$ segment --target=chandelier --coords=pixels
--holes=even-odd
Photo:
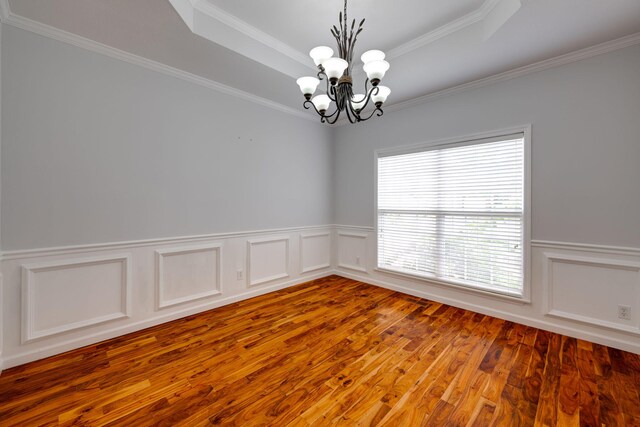
[[[324,46],[315,47],[309,54],[318,68],[317,78],[309,76],[299,78],[297,82],[305,99],[303,105],[305,109],[313,108],[320,116],[322,123],[334,124],[343,112],[351,123],[365,121],[369,119],[375,114],[380,117],[383,113],[382,106],[390,93],[390,89],[379,84],[390,66],[388,62],[384,60],[385,54],[379,50],[370,50],[361,55],[361,59],[364,64],[363,68],[367,76],[364,87],[364,93],[354,94],[352,77],[354,49],[357,37],[362,32],[365,19],[361,21],[356,30],[356,19],[352,21],[349,30],[347,15],[347,0],[344,1],[344,13],[340,12],[339,17],[339,28],[334,25],[331,29],[331,33],[337,41],[339,57],[333,57],[334,51],[330,47]],[[326,80],[326,93],[317,95],[312,98],[321,80]],[[372,111],[365,114],[364,110],[371,101],[374,107]],[[331,114],[326,113],[334,102],[335,109]]]

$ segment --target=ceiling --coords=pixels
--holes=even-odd
[[[350,0],[348,4],[348,20],[356,19],[358,23],[365,17],[366,23],[365,31],[360,37],[359,48],[362,52],[371,49],[389,50],[480,9],[485,0],[458,0],[454,1],[430,0],[401,0],[387,1],[387,7],[379,7],[384,2],[369,0]],[[272,0],[263,1],[249,0],[205,0],[215,7],[240,19],[305,54],[313,47],[329,43],[333,46],[333,40],[329,30],[330,26],[338,23],[339,13],[343,11],[343,0],[318,1]]]
[[[301,109],[302,97],[294,81],[295,77],[314,74],[313,64],[306,52],[318,45],[336,45],[328,29],[338,22],[338,13],[343,7],[343,0],[161,0],[8,0],[12,16],[50,26],[155,61],[292,108]],[[384,81],[393,91],[387,103],[391,104],[422,96],[598,44],[640,32],[640,0],[396,0],[392,1],[350,0],[348,10],[349,18],[367,18],[356,47],[356,58],[367,49],[384,49],[391,67]],[[362,86],[364,77],[355,75],[356,90]],[[359,60],[354,69],[361,68]]]

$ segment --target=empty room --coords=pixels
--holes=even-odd
[[[0,0],[0,426],[41,426],[640,426],[640,0],[325,0]]]

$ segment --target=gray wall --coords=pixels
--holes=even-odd
[[[374,226],[374,150],[384,147],[399,146],[532,123],[532,239],[640,247],[640,45],[434,101],[414,108],[385,114],[382,118],[357,126],[342,126],[335,131],[335,220],[337,224],[367,226]]]
[[[332,222],[332,134],[329,128],[173,78],[5,25],[2,29],[2,97],[1,216],[2,250],[9,250],[299,226],[327,224]],[[292,80],[291,91],[298,90]]]
[[[431,102],[412,109],[393,112],[364,124],[328,128],[148,70],[3,25],[2,50],[2,97],[1,214],[2,250],[8,250],[321,224],[374,225],[373,182],[374,150],[531,123],[533,131],[532,235],[534,239],[640,247],[640,45]]]

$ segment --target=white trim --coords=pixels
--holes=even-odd
[[[637,276],[636,303],[640,302],[640,263],[626,260],[597,258],[549,252],[543,252],[542,256],[544,260],[543,269],[543,297],[542,306],[544,315],[561,318],[624,332],[640,335],[640,320],[636,321],[636,325],[630,326],[591,317],[568,312],[554,308],[552,299],[554,282],[553,275],[552,264],[556,261],[568,264],[573,264],[614,268],[636,272]]]
[[[272,109],[316,122],[316,117],[310,115],[303,111],[250,93],[192,73],[106,45],[84,37],[14,14],[9,11],[7,15],[2,17],[2,23],[10,25],[42,36],[119,60],[205,87],[227,95],[260,105]],[[7,13],[1,5],[0,10]]]
[[[247,265],[246,269],[247,273],[247,287],[253,287],[281,279],[290,277],[290,237],[286,236],[277,236],[279,237],[247,240]],[[272,243],[282,241],[286,242],[285,267],[285,272],[257,280],[251,280],[252,273],[251,266],[251,250],[253,246],[263,244]]]
[[[640,44],[640,32],[630,35],[548,59],[513,69],[484,78],[472,81],[418,97],[385,106],[385,113],[411,108],[466,91],[476,89],[530,74],[565,65],[635,45]],[[340,125],[344,123],[338,122]]]
[[[259,42],[265,46],[278,52],[303,65],[311,70],[316,70],[310,57],[293,48],[289,45],[262,31],[233,15],[221,9],[206,1],[199,1],[195,4],[194,8],[235,30]]]
[[[221,260],[223,243],[213,243],[211,244],[161,249],[155,251],[156,259],[156,309],[159,310],[176,305],[200,299],[222,295],[222,265]],[[164,299],[165,284],[163,275],[164,271],[164,258],[167,256],[201,252],[208,252],[213,250],[215,252],[216,274],[215,278],[216,288],[212,290],[179,298],[171,299]]]
[[[155,317],[126,325],[72,339],[7,357],[0,362],[4,362],[4,368],[9,368],[78,348],[127,334],[199,313],[226,305],[272,292],[332,275],[334,271],[326,271],[313,275],[300,277],[290,281],[269,286],[252,289],[240,294],[204,303],[196,306],[188,307],[179,310],[161,314]]]
[[[371,232],[375,231],[375,227],[371,226],[363,226],[351,225],[335,224],[334,226],[337,230],[341,230],[345,229],[348,230],[352,230],[366,232]]]
[[[440,39],[484,20],[489,14],[502,0],[486,0],[478,9],[459,18],[449,22],[436,29],[417,37],[394,48],[388,51],[387,56],[388,59],[393,59],[411,52],[434,42]]]
[[[186,236],[136,240],[107,243],[86,244],[55,247],[5,251],[1,253],[0,261],[9,260],[61,255],[91,251],[100,251],[107,250],[128,249],[134,247],[181,243],[192,243],[205,240],[210,240],[228,238],[237,238],[255,235],[287,233],[333,228],[333,224],[308,226],[235,232],[217,233]]]
[[[481,143],[501,140],[504,137],[509,137],[524,134],[526,139],[527,130],[530,134],[531,124],[522,125],[499,129],[494,131],[486,131],[454,137],[444,138],[435,140],[425,141],[413,144],[396,147],[392,147],[382,148],[375,150],[376,159],[383,157],[406,154],[434,149],[442,146],[461,145],[472,145],[477,143]]]
[[[313,266],[308,267],[304,268],[304,240],[309,239],[320,237],[329,237],[329,252],[331,252],[331,232],[323,232],[321,233],[300,233],[299,248],[300,246],[299,252],[300,270],[301,274],[305,274],[311,272],[323,269],[330,268],[331,266],[330,262],[325,264],[321,264]],[[331,258],[331,253],[329,253],[329,258]]]
[[[536,240],[531,240],[531,247],[552,249],[577,251],[602,253],[607,254],[612,254],[636,256],[640,256],[640,248],[601,245],[552,241]]]
[[[337,234],[339,235],[337,236],[342,236],[351,237],[367,239],[368,235],[364,233],[346,232],[339,231]]]
[[[22,290],[22,324],[21,330],[22,344],[70,331],[111,321],[131,317],[131,290],[132,286],[131,273],[131,254],[118,254],[107,256],[64,260],[22,265],[22,280],[21,284]],[[33,274],[38,272],[83,266],[115,263],[114,261],[122,264],[122,271],[121,284],[122,292],[121,311],[114,313],[39,331],[34,330],[34,309],[32,305],[33,287]]]
[[[478,313],[503,319],[525,325],[589,341],[635,353],[640,355],[640,344],[637,339],[624,340],[613,338],[611,336],[583,330],[576,328],[512,313],[512,312],[490,308],[483,305],[474,304],[460,299],[444,297],[428,292],[397,285],[393,283],[362,275],[341,271],[335,271],[334,274],[347,278],[407,294],[468,310]]]
[[[507,137],[518,134],[522,134],[524,139],[523,210],[523,288],[521,296],[514,296],[496,291],[493,295],[508,299],[518,299],[524,303],[531,303],[531,278],[532,274],[531,235],[531,188],[532,184],[531,169],[531,123],[492,131],[479,132],[472,134],[429,141],[398,147],[391,147],[374,150],[374,177],[373,181],[374,191],[374,269],[392,274],[402,275],[439,284],[452,286],[458,288],[464,288],[484,294],[489,293],[484,289],[460,285],[442,278],[431,279],[386,269],[378,266],[378,187],[378,158],[405,154],[461,144],[476,143],[497,138]]]
[[[281,104],[194,74],[114,48],[94,41],[11,13],[8,0],[0,0],[0,22],[47,37],[152,70],[206,87],[213,90],[308,120],[317,122],[317,116],[308,114],[304,111]],[[640,44],[640,31],[623,37],[514,69],[431,93],[404,101],[385,105],[385,112],[400,111],[470,90],[476,89],[522,76],[586,59],[599,55]],[[498,4],[495,0],[487,0],[480,9],[486,8],[486,15]],[[387,55],[390,58],[406,53],[399,47],[390,51]],[[345,118],[331,126],[339,126],[349,123]],[[435,37],[435,32],[445,33],[446,29],[440,28],[432,32],[431,38]],[[461,26],[459,22],[453,21],[449,25]],[[428,38],[426,34],[417,39]],[[419,47],[420,41],[414,44]],[[466,18],[470,22],[472,18]]]
[[[196,28],[196,13],[199,12],[209,17],[242,35],[256,41],[262,45],[299,63],[310,69],[315,70],[308,56],[284,42],[270,35],[232,14],[206,1],[192,0],[169,0],[191,31],[215,42],[220,42],[205,35],[206,31],[201,31]],[[390,60],[413,51],[474,24],[483,21],[496,6],[504,0],[486,0],[478,9],[400,45],[390,50],[387,55]],[[295,75],[287,70],[287,74]],[[269,64],[264,64],[268,66],[273,67]]]
[[[505,301],[517,303],[523,305],[531,303],[530,299],[522,297],[517,294],[511,294],[499,291],[493,291],[483,287],[476,287],[459,282],[436,277],[422,276],[380,267],[373,268],[377,272],[392,276],[404,278],[444,287],[453,288],[472,294],[479,294],[483,296],[491,297]]]
[[[340,237],[347,237],[356,238],[360,239],[365,240],[365,245],[368,238],[368,234],[353,232],[348,232],[338,231],[337,234],[338,238],[337,245],[338,249],[337,264],[337,268],[345,268],[356,271],[367,273],[366,264],[367,266],[367,259],[364,260],[358,265],[345,264],[341,262],[339,254],[340,254]],[[366,257],[366,252],[362,255]],[[366,245],[365,248],[366,251]]]

